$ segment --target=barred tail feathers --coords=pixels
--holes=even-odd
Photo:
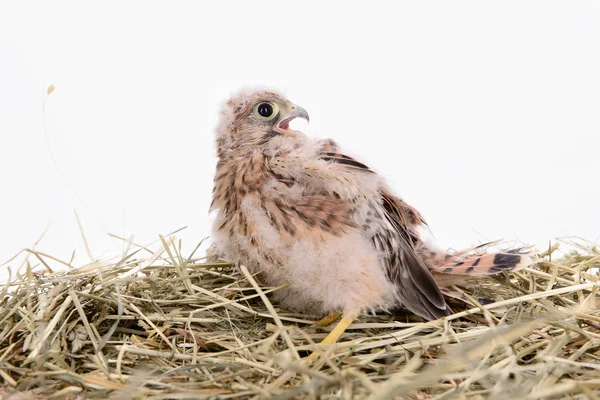
[[[479,276],[490,275],[505,271],[516,271],[525,267],[532,263],[531,257],[527,254],[522,253],[502,252],[497,253],[492,253],[467,257],[463,259],[457,259],[453,257],[444,263],[436,266],[431,269],[432,272],[447,274],[467,274],[473,276]]]
[[[529,248],[520,248],[503,252],[479,254],[473,254],[473,252],[498,242],[493,242],[478,246],[477,247],[453,253],[446,253],[445,251],[433,250],[424,247],[420,249],[422,257],[429,268],[437,284],[442,287],[461,284],[471,278],[495,274],[504,271],[517,271],[527,266],[531,265],[533,261],[529,254]]]

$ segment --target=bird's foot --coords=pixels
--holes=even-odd
[[[334,311],[329,314],[323,318],[313,323],[314,326],[324,327],[330,325],[338,319],[342,314]]]
[[[343,315],[342,318],[332,330],[317,346],[325,345],[329,345],[335,343],[352,323],[354,321],[354,317],[346,315]],[[307,361],[312,362],[316,360],[321,353],[322,352],[312,352],[306,359]],[[330,314],[328,317],[332,315]]]

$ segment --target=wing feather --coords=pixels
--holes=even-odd
[[[369,167],[362,163],[350,157],[343,154],[332,152],[321,152],[319,156],[320,159],[327,161],[345,165],[356,169],[363,170],[367,172],[374,173]]]
[[[405,308],[427,319],[435,319],[450,314],[450,310],[447,306],[444,297],[423,260],[417,252],[416,247],[419,239],[411,229],[410,216],[404,211],[406,206],[401,200],[382,190],[382,205],[385,212],[385,217],[393,228],[393,232],[382,231],[378,234],[387,236],[395,234],[397,242],[394,246],[385,246],[384,249],[387,256],[385,260],[387,277],[398,286],[398,295]],[[382,242],[388,244],[389,240]]]
[[[386,219],[392,227],[392,231],[386,230],[379,231],[373,239],[383,251],[385,255],[384,261],[388,278],[398,287],[397,294],[404,307],[416,314],[430,320],[448,315],[452,312],[446,304],[444,297],[423,260],[417,252],[415,247],[419,240],[411,228],[410,217],[405,211],[405,203],[383,191],[382,194],[382,204]]]

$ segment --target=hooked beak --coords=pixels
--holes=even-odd
[[[289,136],[297,136],[295,135],[302,132],[289,129],[289,125],[292,120],[296,118],[302,118],[309,122],[311,121],[308,114],[305,109],[297,105],[290,103],[288,107],[287,107],[289,111],[285,114],[282,110],[282,117],[276,125],[273,130],[281,134]]]

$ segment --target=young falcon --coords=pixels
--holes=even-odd
[[[301,132],[290,129],[289,124],[295,118],[309,119],[307,112],[274,91],[259,90],[242,92],[232,97],[222,109],[216,135],[218,157],[211,209],[217,211],[213,235],[214,245],[219,256],[258,274],[265,283],[272,286],[288,284],[287,288],[276,291],[273,296],[284,307],[313,315],[341,313],[344,317],[323,343],[334,343],[351,322],[363,311],[388,310],[401,306],[429,321],[451,314],[441,290],[471,277],[519,269],[531,262],[528,256],[515,252],[469,256],[466,252],[450,254],[430,248],[419,238],[418,229],[426,223],[419,213],[393,193],[383,178],[361,162],[343,154],[332,140],[313,141]]]

